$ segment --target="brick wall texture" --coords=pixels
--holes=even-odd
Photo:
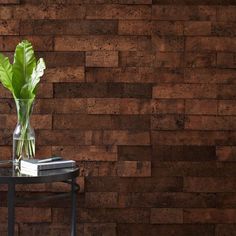
[[[33,126],[36,130],[37,146],[37,156],[61,155],[68,159],[75,159],[82,170],[78,181],[82,187],[78,200],[78,234],[86,236],[236,236],[236,230],[236,0],[230,0],[0,0],[0,51],[12,57],[16,44],[22,39],[32,40],[38,55],[44,57],[47,64],[47,70],[40,86],[32,120]],[[70,200],[54,201],[43,203],[18,204],[16,210],[16,236],[64,236],[69,235]],[[10,94],[0,86],[0,160],[11,156],[12,133],[16,122],[15,106]],[[28,196],[48,192],[58,192],[69,188],[61,184],[18,186],[18,195]],[[1,185],[0,202],[0,235],[6,235],[6,187]]]

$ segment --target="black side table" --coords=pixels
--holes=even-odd
[[[42,172],[39,176],[33,176],[25,175],[21,174],[18,170],[16,170],[12,167],[0,165],[0,184],[7,184],[8,186],[7,203],[8,201],[8,236],[14,236],[15,211],[14,206],[15,208],[15,184],[34,184],[38,183],[61,182],[65,182],[71,185],[71,192],[66,194],[64,192],[62,196],[68,196],[69,193],[71,197],[71,236],[76,236],[76,212],[77,192],[79,187],[76,183],[76,178],[79,174],[79,168],[71,168],[54,170]]]

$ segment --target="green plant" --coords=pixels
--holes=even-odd
[[[16,105],[20,103],[16,101],[21,100],[27,101],[27,109],[17,109],[18,117],[18,121],[21,126],[21,135],[17,144],[16,150],[16,154],[19,159],[23,149],[24,149],[28,156],[34,156],[35,144],[28,139],[27,134],[27,130],[29,123],[29,118],[33,102],[35,98],[37,90],[38,85],[46,67],[43,59],[41,57],[37,62],[32,45],[29,41],[24,40],[18,44],[15,51],[13,64],[10,63],[9,58],[0,53],[0,81],[4,87],[11,91],[12,95],[16,102]]]
[[[34,50],[31,43],[27,40],[23,40],[22,42],[17,45],[14,56],[14,61],[12,65],[9,61],[9,58],[5,57],[4,55],[0,53],[0,81],[2,85],[12,92],[14,98],[21,99],[30,99],[35,98],[38,84],[40,80],[40,77],[44,74],[44,70],[46,67],[43,59],[41,57],[36,63],[35,53],[34,55]]]

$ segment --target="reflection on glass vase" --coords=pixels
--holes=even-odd
[[[35,134],[33,129],[30,124],[30,118],[32,111],[33,107],[34,99],[15,99],[16,106],[17,112],[17,119],[18,117],[17,125],[14,131],[13,136],[13,164],[17,166],[19,165],[20,160],[34,158],[35,156]]]

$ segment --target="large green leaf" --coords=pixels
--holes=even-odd
[[[42,77],[44,73],[44,71],[46,68],[45,62],[44,62],[43,58],[40,58],[37,63],[36,67],[35,67],[31,76],[32,91],[35,91],[35,89],[40,80],[40,77]]]
[[[12,66],[9,61],[9,59],[2,54],[0,54],[0,80],[4,87],[5,87],[10,90],[13,94],[14,96],[14,93],[12,85],[12,77],[13,73],[12,70]]]
[[[36,65],[36,61],[33,48],[31,44],[31,43],[26,40],[23,40],[22,42],[17,45],[14,56],[13,71],[13,76],[12,83],[16,96],[20,98],[20,93],[23,86],[29,82],[32,72]]]
[[[43,59],[41,57],[37,63],[31,43],[26,40],[24,40],[17,45],[14,56],[14,61],[13,65],[11,65],[8,58],[1,54],[0,55],[0,81],[3,85],[5,87],[10,90],[15,98],[19,98],[30,99],[35,97],[37,89],[37,86],[43,74],[46,67]]]
[[[38,84],[40,80],[40,78],[44,73],[45,68],[46,68],[44,60],[41,58],[40,58],[37,63],[36,67],[34,68],[29,80],[21,89],[20,96],[23,98],[34,98],[36,94],[37,83]]]

